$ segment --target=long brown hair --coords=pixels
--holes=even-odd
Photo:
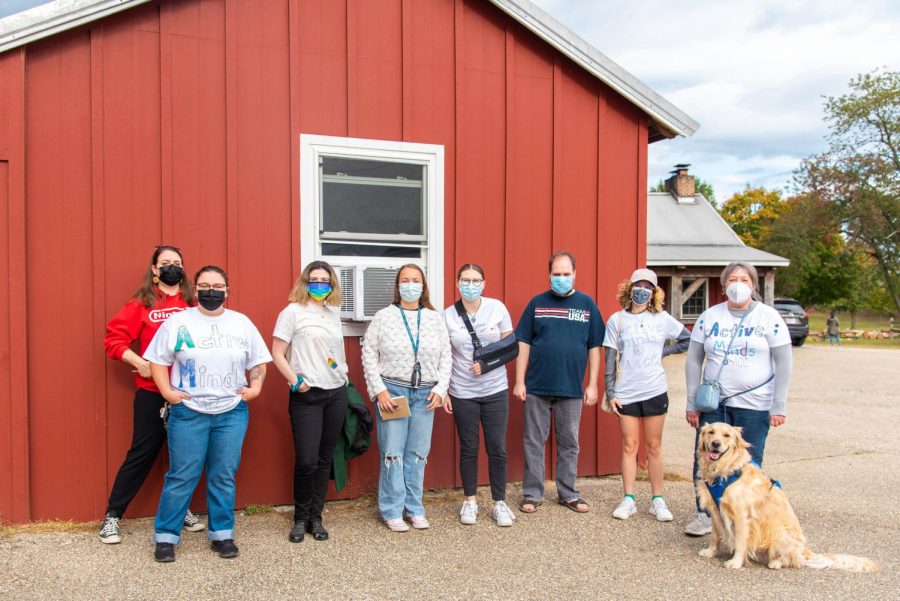
[[[419,272],[422,278],[422,283],[423,287],[422,294],[419,300],[419,306],[428,309],[435,310],[430,301],[429,288],[423,269],[418,264],[410,263],[402,266],[397,272],[395,279],[393,294],[393,304],[400,304],[401,298],[399,291],[399,282],[402,271],[406,269],[414,269]]]
[[[143,305],[149,308],[158,302],[160,295],[158,285],[154,280],[156,277],[152,270],[155,266],[161,253],[167,251],[175,252],[184,263],[184,259],[181,250],[176,247],[168,245],[160,245],[155,248],[141,283],[133,295],[132,298],[138,301]],[[196,299],[194,289],[192,283],[185,273],[179,285],[183,300],[189,305],[192,306],[196,304]],[[181,269],[185,270],[183,264]]]
[[[325,300],[325,304],[330,306],[337,307],[341,307],[342,299],[339,278],[333,267],[328,262],[318,260],[310,263],[305,267],[295,283],[289,295],[289,301],[303,305],[308,303],[310,296],[307,290],[310,275],[313,270],[324,270],[329,274],[332,291]]]

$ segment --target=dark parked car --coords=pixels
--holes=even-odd
[[[774,299],[774,306],[784,319],[789,331],[793,346],[802,346],[809,333],[808,314],[800,304],[799,302],[794,299],[786,297],[779,297]]]

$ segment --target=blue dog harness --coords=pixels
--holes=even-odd
[[[717,507],[720,507],[721,498],[727,488],[742,476],[742,470],[739,470],[728,477],[719,477],[714,480],[713,484],[706,483],[707,488]],[[770,489],[777,486],[780,490],[782,487],[779,481],[770,478]],[[761,466],[751,459],[751,464],[761,469]]]

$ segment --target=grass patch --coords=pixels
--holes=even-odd
[[[828,338],[820,338],[816,335],[825,330],[825,322],[831,312],[825,311],[809,311],[809,318],[810,335],[807,339],[807,344],[830,346]],[[890,315],[859,313],[856,320],[855,329],[860,330],[879,332],[890,327]],[[867,347],[900,349],[900,337],[890,338],[866,339],[862,338],[850,339],[842,337],[842,345],[849,347]],[[835,312],[840,322],[842,330],[850,328],[851,320],[849,313]]]
[[[22,534],[41,534],[64,533],[88,533],[95,532],[99,527],[99,522],[79,522],[68,520],[47,520],[23,524],[13,525],[4,523],[0,523],[0,538],[7,538]]]
[[[275,506],[268,504],[249,504],[242,510],[245,515],[255,515],[269,513],[275,511]]]

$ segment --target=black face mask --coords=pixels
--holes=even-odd
[[[184,276],[184,271],[182,267],[174,264],[167,264],[160,268],[159,269],[159,279],[167,285],[173,286],[179,284],[182,280]]]
[[[211,312],[215,311],[221,307],[225,300],[225,290],[211,290],[199,290],[197,294],[199,304],[206,310]]]

